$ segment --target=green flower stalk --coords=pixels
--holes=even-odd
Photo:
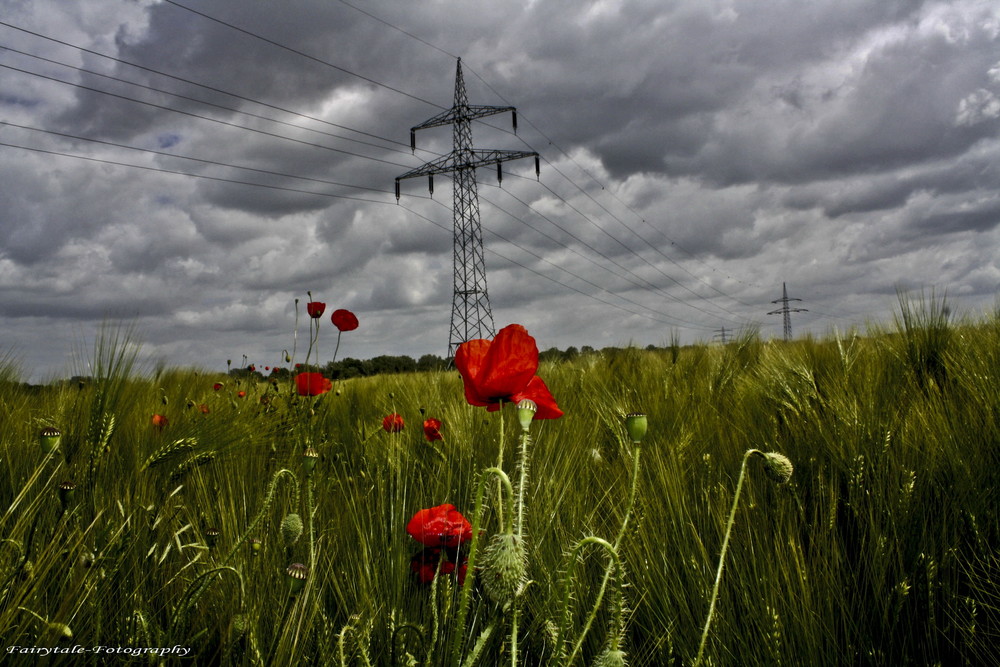
[[[694,663],[695,667],[701,664],[711,624],[713,618],[731,533],[747,467],[747,463],[751,456],[759,456],[763,458],[765,472],[771,479],[780,484],[787,483],[791,477],[793,470],[792,462],[784,455],[774,452],[766,453],[756,449],[750,449],[744,455],[731,509],[728,518],[710,601],[709,609],[702,635],[697,656]]]

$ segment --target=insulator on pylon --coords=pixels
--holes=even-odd
[[[428,181],[429,193],[432,197],[433,196],[434,188],[434,184],[433,175],[428,175]]]
[[[411,152],[415,152],[415,131],[411,129],[410,134],[410,138]]]
[[[515,136],[517,133],[517,114],[516,110],[512,110],[512,119],[513,129]]]
[[[400,183],[399,179],[395,179],[395,195],[397,202],[398,203],[400,199]]]
[[[501,184],[503,176],[502,175],[502,169],[501,165],[502,163],[498,161],[496,167],[497,165],[497,172],[498,184]]]
[[[536,180],[541,178],[540,177],[540,157],[536,154],[534,159],[535,161]]]

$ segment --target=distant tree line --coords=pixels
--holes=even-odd
[[[294,369],[284,368],[276,368],[263,372],[255,366],[230,370],[230,375],[234,377],[255,377],[259,379],[287,379],[300,372],[319,372],[331,379],[348,379],[358,377],[368,377],[383,374],[392,374],[439,371],[448,369],[453,367],[451,359],[432,354],[424,354],[416,360],[406,355],[382,355],[364,360],[349,357],[320,366],[311,364],[301,365]],[[620,348],[605,348],[597,350],[590,346],[575,347],[571,346],[563,350],[553,347],[538,353],[540,362],[561,362],[574,360],[581,356],[599,353],[612,353]],[[650,344],[646,349],[651,350],[662,349]]]

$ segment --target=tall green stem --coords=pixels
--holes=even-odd
[[[752,449],[746,452],[742,460],[741,469],[726,527],[710,601],[709,609],[702,635],[697,656],[693,664],[696,667],[701,664],[717,599],[730,537],[747,466],[747,462],[752,454],[761,454],[760,450]]]
[[[640,443],[633,443],[634,451],[632,477],[628,506],[619,531],[613,544],[616,554],[619,549],[624,538],[637,495],[639,475],[639,467],[642,448]],[[596,616],[597,611],[602,603],[611,575],[612,570],[610,566],[605,572],[592,608],[585,622],[580,635],[574,645],[566,665],[570,665],[582,649],[582,645]],[[622,571],[619,565],[619,575],[623,576]]]
[[[453,667],[458,667],[461,663],[461,653],[462,641],[465,635],[465,626],[471,597],[471,593],[475,579],[475,570],[480,528],[482,520],[482,507],[487,482],[491,474],[498,476],[508,492],[508,503],[512,503],[513,491],[508,476],[499,467],[491,467],[482,472],[477,489],[472,526],[472,535],[467,563],[466,577],[462,587],[459,606],[453,630],[451,654]],[[511,532],[514,513],[512,506],[508,512],[506,531]]]

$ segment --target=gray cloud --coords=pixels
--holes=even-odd
[[[0,121],[0,179],[0,307],[6,336],[38,377],[65,372],[69,346],[108,319],[135,319],[152,353],[173,362],[224,368],[224,359],[276,360],[294,341],[295,298],[315,297],[358,312],[363,328],[344,341],[349,357],[445,352],[452,287],[451,182],[438,176],[433,200],[424,179],[403,181],[399,207],[392,192],[395,177],[452,149],[450,127],[422,131],[411,156],[407,130],[452,105],[456,55],[462,57],[470,104],[517,105],[521,122],[515,137],[506,114],[474,124],[476,146],[539,151],[543,161],[540,183],[529,161],[507,164],[501,189],[491,168],[477,173],[491,301],[497,323],[524,322],[543,346],[663,343],[676,330],[685,341],[710,339],[715,331],[761,321],[766,333],[780,332],[780,319],[766,316],[784,280],[810,311],[796,317],[795,331],[844,328],[889,316],[898,286],[936,286],[973,310],[993,303],[1000,276],[996,259],[1000,141],[1000,12],[989,0],[758,2],[654,1],[419,4],[385,0],[364,7],[408,35],[341,3],[313,0],[236,5],[220,0],[189,5],[213,20],[163,1],[0,2],[6,22],[24,29],[0,28]],[[145,150],[130,150],[85,139],[109,141]]]

